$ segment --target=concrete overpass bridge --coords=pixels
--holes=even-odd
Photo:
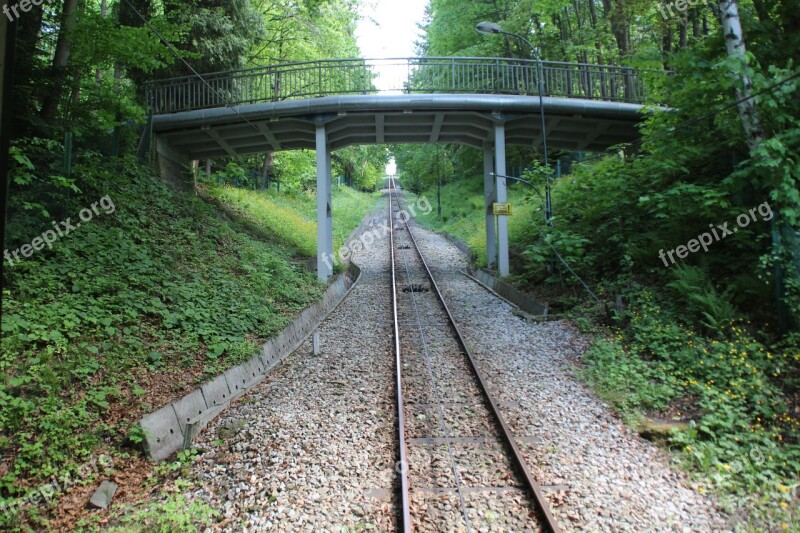
[[[331,150],[358,144],[448,143],[474,147],[484,151],[487,253],[491,265],[496,264],[501,275],[509,274],[507,217],[491,215],[491,203],[506,201],[506,179],[491,177],[491,173],[506,175],[505,147],[509,144],[539,146],[544,133],[549,146],[568,150],[597,151],[637,139],[645,98],[645,73],[623,67],[493,58],[444,57],[418,57],[395,59],[344,59],[282,64],[274,66],[169,79],[148,83],[145,90],[153,112],[153,126],[161,175],[178,177],[192,160],[296,149],[315,149],[317,154],[318,242],[318,277],[328,279],[332,268],[321,259],[332,254],[331,181]],[[537,74],[541,68],[543,93],[540,105]],[[546,114],[543,133],[540,118],[540,109]]]

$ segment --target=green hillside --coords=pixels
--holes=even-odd
[[[0,481],[6,504],[43,479],[73,471],[101,449],[119,460],[137,447],[142,435],[130,430],[141,415],[163,405],[247,357],[322,294],[324,288],[305,267],[315,247],[314,197],[303,194],[263,193],[225,187],[207,191],[223,208],[195,196],[174,192],[132,159],[108,160],[90,152],[79,154],[74,171],[77,180],[43,200],[37,182],[52,178],[49,155],[28,147],[29,172],[37,177],[16,196],[6,245],[11,252],[52,228],[51,220],[69,221],[73,229],[42,250],[6,266],[2,323],[0,410]],[[376,197],[344,188],[334,193],[336,239],[341,241],[375,205]],[[97,207],[91,219],[76,225],[84,208]],[[14,515],[1,514],[4,525],[15,523]]]

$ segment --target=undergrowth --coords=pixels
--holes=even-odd
[[[632,301],[630,311],[621,317],[627,326],[598,339],[582,359],[586,366],[579,372],[625,419],[636,422],[646,416],[665,415],[675,419],[689,422],[688,429],[672,431],[669,442],[678,462],[695,474],[699,492],[713,491],[719,495],[727,511],[754,528],[789,527],[800,519],[797,504],[800,468],[800,422],[789,403],[789,391],[796,391],[800,383],[796,370],[800,361],[800,350],[792,337],[784,344],[770,347],[761,342],[749,323],[737,321],[716,325],[715,334],[700,334],[666,306],[659,304],[651,290],[642,289]]]
[[[217,186],[211,181],[205,190],[208,195],[216,200],[229,211],[240,215],[246,220],[268,231],[279,241],[295,247],[308,257],[316,257],[316,195],[314,191],[296,191],[280,193],[274,190],[255,191],[226,185]],[[332,194],[333,240],[334,250],[338,250],[344,241],[367,213],[377,208],[378,194],[367,194],[358,192],[348,187],[334,188]]]
[[[304,266],[308,252],[299,234],[306,231],[291,211],[282,211],[267,224],[257,206],[237,205],[251,225],[220,219],[218,208],[194,196],[174,192],[131,158],[108,159],[95,152],[78,153],[71,180],[59,176],[59,164],[46,145],[33,141],[16,147],[6,247],[15,250],[52,227],[51,220],[77,220],[79,211],[107,195],[115,208],[93,218],[31,257],[6,268],[3,281],[2,348],[0,355],[0,505],[11,503],[48,478],[76,472],[79,465],[100,449],[122,450],[143,440],[134,423],[139,416],[174,398],[169,394],[198,383],[159,383],[159,375],[168,380],[188,376],[200,382],[252,356],[258,345],[282,329],[296,314],[321,296],[324,288]],[[338,235],[351,231],[374,202],[373,197],[345,190],[336,196],[345,204]],[[20,526],[20,515],[0,512],[0,529]],[[272,196],[274,203],[296,206],[297,199]],[[43,509],[29,506],[29,513],[40,515]],[[152,387],[162,389],[154,400]]]

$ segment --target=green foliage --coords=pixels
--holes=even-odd
[[[358,18],[358,4],[350,0],[305,0],[301,1],[282,1],[263,4],[261,15],[264,26],[264,33],[262,38],[253,43],[252,52],[248,60],[249,66],[260,66],[288,61],[357,57],[359,55],[355,37],[355,29]]]
[[[181,29],[181,38],[175,45],[180,49],[189,52],[195,71],[209,73],[236,69],[245,66],[248,53],[255,42],[263,37],[263,21],[249,0],[192,0],[188,1],[165,1],[165,16],[170,23]],[[182,63],[178,62],[170,74],[175,75],[183,75],[190,74]]]
[[[684,302],[689,318],[694,318],[700,321],[712,333],[720,330],[724,327],[729,325],[737,318],[738,313],[730,301],[731,287],[721,294],[713,287],[706,274],[700,267],[682,266],[674,269],[675,280],[666,284],[675,292],[676,301]]]
[[[388,151],[385,145],[367,146],[350,147],[336,151],[332,154],[334,170],[334,175],[343,175],[346,184],[357,189],[375,191],[379,186],[379,182],[385,175],[385,167],[388,161]]]
[[[296,248],[307,257],[316,257],[316,194],[311,191],[300,192],[254,191],[228,186],[208,186],[206,193],[220,203],[225,209],[237,214],[245,221],[254,225],[272,238],[290,245]],[[357,192],[348,187],[334,188],[332,202],[334,250],[338,249],[347,237],[358,225],[366,214],[376,206],[376,196]]]
[[[657,410],[666,408],[676,397],[679,387],[674,377],[662,374],[659,369],[652,366],[640,358],[627,352],[623,349],[621,337],[597,341],[582,358],[588,367],[582,370],[582,376],[593,385],[600,396],[616,408],[627,422],[635,424],[641,419],[643,410]]]
[[[173,493],[166,496],[163,500],[133,512],[123,517],[119,526],[112,527],[110,531],[124,532],[131,531],[143,531],[163,533],[182,532],[190,533],[197,531],[199,526],[210,526],[222,514],[204,502],[193,500],[189,502],[182,494]],[[147,528],[142,528],[140,524],[147,524]]]
[[[273,174],[275,178],[281,182],[281,189],[298,191],[309,190],[316,187],[316,161],[314,152],[307,150],[294,150],[292,151],[286,151],[275,154],[273,168]]]
[[[748,333],[746,324],[732,324],[718,330],[719,338],[705,338],[657,304],[652,293],[646,290],[637,293],[629,315],[630,327],[616,332],[613,338],[597,341],[583,357],[586,367],[580,371],[610,403],[628,419],[634,421],[649,413],[658,413],[675,404],[684,406],[675,416],[691,420],[690,430],[672,434],[671,440],[686,466],[697,471],[701,477],[712,477],[704,485],[720,492],[740,496],[731,503],[755,505],[759,518],[775,512],[773,497],[783,501],[779,487],[789,486],[800,474],[800,451],[795,444],[800,436],[800,424],[789,411],[785,395],[779,383],[783,376],[794,371],[800,361],[800,352],[795,347],[776,352],[765,346]],[[715,480],[713,475],[729,470],[732,464],[740,462],[755,449],[761,457],[758,465]],[[772,521],[788,519],[779,506]],[[763,502],[757,502],[764,494],[773,494]]]
[[[53,155],[63,153],[63,146],[56,141],[42,138],[19,139],[10,149],[11,169],[10,200],[7,208],[8,216],[12,223],[17,221],[24,225],[58,216],[62,213],[61,200],[65,194],[81,193],[74,178],[65,178],[62,164],[53,159]],[[30,194],[16,194],[24,190]]]
[[[2,349],[0,356],[0,429],[2,454],[11,458],[10,469],[0,481],[0,497],[18,495],[18,479],[36,480],[71,469],[104,442],[119,446],[127,439],[103,422],[104,415],[112,410],[138,416],[155,406],[148,404],[146,391],[128,380],[131,370],[144,368],[170,376],[200,361],[207,373],[220,372],[252,355],[258,345],[281,329],[298,312],[320,296],[323,287],[298,265],[302,250],[276,241],[269,225],[262,225],[257,217],[248,217],[257,231],[220,220],[214,207],[193,196],[174,193],[131,159],[111,160],[89,151],[77,155],[74,186],[44,186],[58,156],[29,148],[14,152],[17,164],[11,176],[16,198],[9,220],[7,245],[14,248],[53,226],[38,210],[25,210],[26,203],[39,203],[54,217],[76,217],[76,213],[107,194],[116,206],[112,213],[104,212],[33,256],[5,269],[3,282]],[[340,233],[355,227],[355,221],[375,200],[352,191],[338,195],[351,213]],[[142,435],[133,429],[126,438],[140,443]],[[278,217],[275,226],[289,226]]]

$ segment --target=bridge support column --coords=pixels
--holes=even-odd
[[[496,264],[497,256],[495,218],[493,214],[492,204],[495,202],[495,188],[494,177],[491,175],[494,171],[494,155],[491,146],[488,145],[484,147],[484,190],[485,212],[486,249],[487,263],[487,268],[493,268]]]
[[[506,215],[498,215],[497,220],[498,262],[498,272],[501,277],[507,277],[510,272],[509,265],[508,220]],[[495,171],[497,175],[506,175],[505,125],[501,123],[495,125]],[[506,182],[505,178],[496,177],[496,201],[500,203],[507,203]]]
[[[317,176],[317,273],[320,280],[327,281],[333,272],[334,257],[333,252],[331,198],[331,158],[327,140],[327,132],[324,123],[316,126],[316,154]]]

